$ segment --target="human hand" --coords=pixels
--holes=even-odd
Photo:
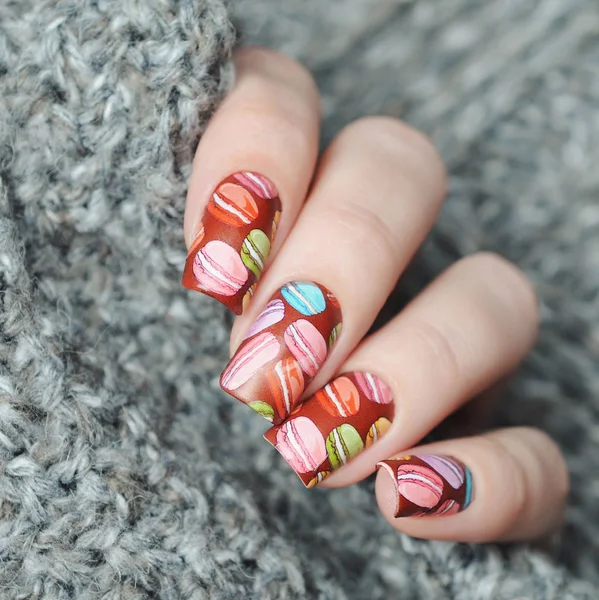
[[[557,446],[541,431],[515,427],[413,448],[429,431],[474,396],[514,369],[531,348],[537,331],[537,306],[534,291],[519,269],[494,254],[481,254],[465,258],[447,270],[403,311],[375,334],[363,339],[399,277],[433,224],[445,193],[445,171],[437,152],[425,137],[399,121],[385,117],[365,117],[345,127],[318,161],[319,97],[311,76],[297,63],[270,50],[252,49],[238,53],[236,85],[211,121],[197,149],[186,206],[185,239],[190,250],[182,283],[214,297],[239,314],[231,335],[232,358],[221,379],[222,388],[273,423],[265,435],[307,486],[339,487],[358,482],[379,467],[375,493],[382,513],[394,527],[416,537],[468,541],[513,540],[537,537],[554,529],[560,523],[568,482],[566,466]]]

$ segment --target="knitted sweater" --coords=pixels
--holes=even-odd
[[[599,225],[598,14],[594,0],[485,0],[329,0],[244,0],[225,6],[221,0],[4,0],[0,5],[0,599],[97,600],[470,599],[598,599],[599,401]],[[230,19],[237,22],[242,41],[274,46],[303,60],[314,72],[324,99],[324,142],[350,120],[366,113],[396,114],[431,135],[445,157],[451,173],[450,196],[434,230],[387,309],[391,313],[457,257],[482,249],[499,251],[528,271],[541,295],[543,326],[538,347],[504,392],[496,424],[531,424],[544,428],[562,445],[571,469],[573,491],[563,535],[551,547],[448,544],[414,540],[391,530],[378,513],[370,480],[345,490],[305,490],[262,437],[263,420],[219,391],[218,376],[226,362],[231,316],[216,302],[183,289],[179,281],[185,258],[182,230],[184,199],[194,149],[205,125],[232,80],[229,57],[237,38]]]

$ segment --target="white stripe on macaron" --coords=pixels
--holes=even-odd
[[[245,244],[247,250],[250,255],[254,260],[260,269],[263,269],[264,265],[262,257],[259,253],[257,253],[255,248],[251,241],[247,240]]]
[[[283,393],[286,411],[288,415],[291,411],[291,402],[289,394],[289,390],[285,382],[285,375],[283,371],[282,361],[276,365],[274,370],[278,377],[280,382]]]
[[[235,290],[235,285],[244,283],[240,279],[228,276],[213,265],[211,260],[202,252],[198,252],[196,259],[202,269],[203,269],[216,280],[233,290]]]
[[[296,453],[303,463],[308,469],[313,469],[318,465],[313,465],[309,455],[302,443],[302,440],[296,436],[293,430],[293,425],[294,424],[290,423],[286,431],[290,447]]]
[[[288,287],[289,291],[295,296],[297,300],[304,304],[315,313],[318,313],[318,309],[312,304],[306,296],[302,295],[294,284],[289,284]]]
[[[333,389],[331,384],[327,384],[324,389],[325,393],[330,399],[334,405],[338,412],[341,417],[345,417],[350,416],[346,412],[345,407],[339,400]]]
[[[292,331],[295,335],[293,337],[294,340],[307,357],[312,363],[315,369],[318,370],[319,366],[318,360],[317,358],[306,343],[294,322],[291,327],[292,327]]]
[[[270,192],[261,180],[260,178],[256,177],[256,175],[250,172],[244,172],[244,175],[253,182],[261,189],[266,197],[270,197]]]
[[[427,486],[439,491],[440,494],[443,491],[442,486],[440,486],[433,481],[428,478],[418,474],[414,473],[406,473],[398,476],[397,480],[399,484],[403,481],[415,481],[425,483],[427,484]]]
[[[241,219],[243,223],[248,224],[251,222],[245,214],[238,210],[231,204],[222,199],[216,192],[213,195],[213,199],[216,205],[217,205],[224,210],[233,214],[237,216]]]
[[[338,429],[333,430],[333,434],[335,442],[335,447],[343,464],[347,462],[348,458],[345,453],[343,443],[339,435]]]

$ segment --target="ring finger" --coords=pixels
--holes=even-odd
[[[467,400],[512,370],[529,350],[536,334],[537,316],[535,297],[530,284],[512,265],[495,255],[481,254],[461,260],[443,274],[390,323],[364,341],[340,369],[340,375],[309,399],[284,423],[269,430],[265,435],[309,487],[325,480],[325,486],[342,486],[356,482],[373,471],[377,462],[413,446],[434,427]]]
[[[184,286],[217,299],[239,315],[249,303],[263,271],[284,240],[303,204],[317,155],[320,110],[318,94],[310,74],[298,63],[273,51],[255,48],[242,51],[236,56],[237,80],[233,89],[214,115],[198,146],[194,159],[187,198],[184,227],[185,239],[189,250],[182,281]]]

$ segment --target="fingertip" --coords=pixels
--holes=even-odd
[[[378,470],[375,485],[375,493],[380,510],[384,517],[392,523],[398,510],[398,496],[393,471],[386,461],[382,461],[376,464]]]

